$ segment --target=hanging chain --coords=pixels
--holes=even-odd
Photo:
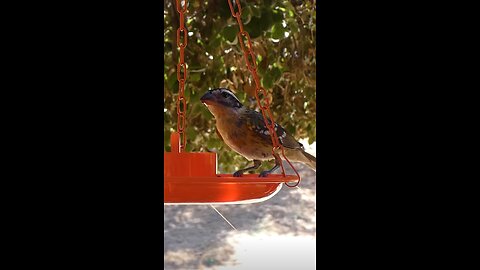
[[[180,25],[177,31],[177,46],[180,52],[179,62],[177,65],[177,78],[179,85],[179,93],[178,98],[176,103],[177,111],[177,131],[180,135],[180,152],[185,152],[186,140],[185,130],[186,126],[186,100],[184,95],[186,78],[187,78],[187,67],[184,61],[184,51],[187,45],[188,32],[184,24],[184,14],[187,10],[188,5],[187,0],[183,0],[184,2],[184,6],[181,5],[182,0],[176,0],[176,9],[180,16],[179,19]],[[181,41],[181,37],[183,37],[183,41]]]
[[[237,20],[239,27],[239,31],[237,35],[242,51],[243,51],[247,67],[251,74],[255,83],[255,96],[257,103],[261,110],[265,124],[269,131],[273,145],[272,150],[272,154],[279,157],[274,150],[280,149],[283,156],[290,166],[295,172],[298,177],[298,182],[292,186],[285,183],[288,187],[296,187],[300,182],[300,176],[297,171],[285,155],[284,148],[279,142],[275,128],[275,124],[273,119],[273,115],[270,110],[270,101],[268,98],[266,90],[262,87],[257,72],[256,57],[254,53],[252,43],[248,32],[243,29],[243,24],[241,18],[242,10],[240,0],[235,0],[237,12],[231,0],[227,0],[229,5],[232,16]],[[283,176],[285,176],[285,170],[281,161],[280,164]],[[245,39],[247,42],[248,46],[245,46]]]

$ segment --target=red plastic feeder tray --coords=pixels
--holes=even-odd
[[[298,177],[294,175],[271,174],[266,177],[261,177],[257,174],[245,174],[240,177],[234,177],[230,174],[216,174],[217,168],[217,158],[216,153],[197,153],[179,152],[179,134],[175,131],[171,136],[171,144],[172,152],[164,152],[164,204],[234,204],[251,203],[264,201],[275,195],[281,188],[283,183],[289,182],[298,181]]]

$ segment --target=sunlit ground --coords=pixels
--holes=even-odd
[[[227,242],[233,247],[234,253],[231,259],[230,265],[217,266],[213,269],[224,270],[276,269],[295,269],[304,270],[315,269],[315,251],[316,245],[314,236],[308,235],[294,236],[296,235],[283,235],[264,233],[253,234],[237,233],[227,238]]]

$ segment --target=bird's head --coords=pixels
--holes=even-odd
[[[213,114],[215,114],[215,111],[230,110],[236,110],[242,108],[243,106],[236,96],[229,89],[223,88],[218,88],[211,90],[207,91],[200,99],[202,103],[206,105]]]

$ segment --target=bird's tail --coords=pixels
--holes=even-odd
[[[295,161],[300,162],[305,164],[311,168],[315,171],[316,171],[316,157],[306,152],[302,149],[297,149],[293,150],[290,150],[285,153],[290,161]]]
[[[307,165],[315,171],[316,171],[316,157],[308,153],[303,150],[302,149],[302,153],[307,160],[303,163]]]

